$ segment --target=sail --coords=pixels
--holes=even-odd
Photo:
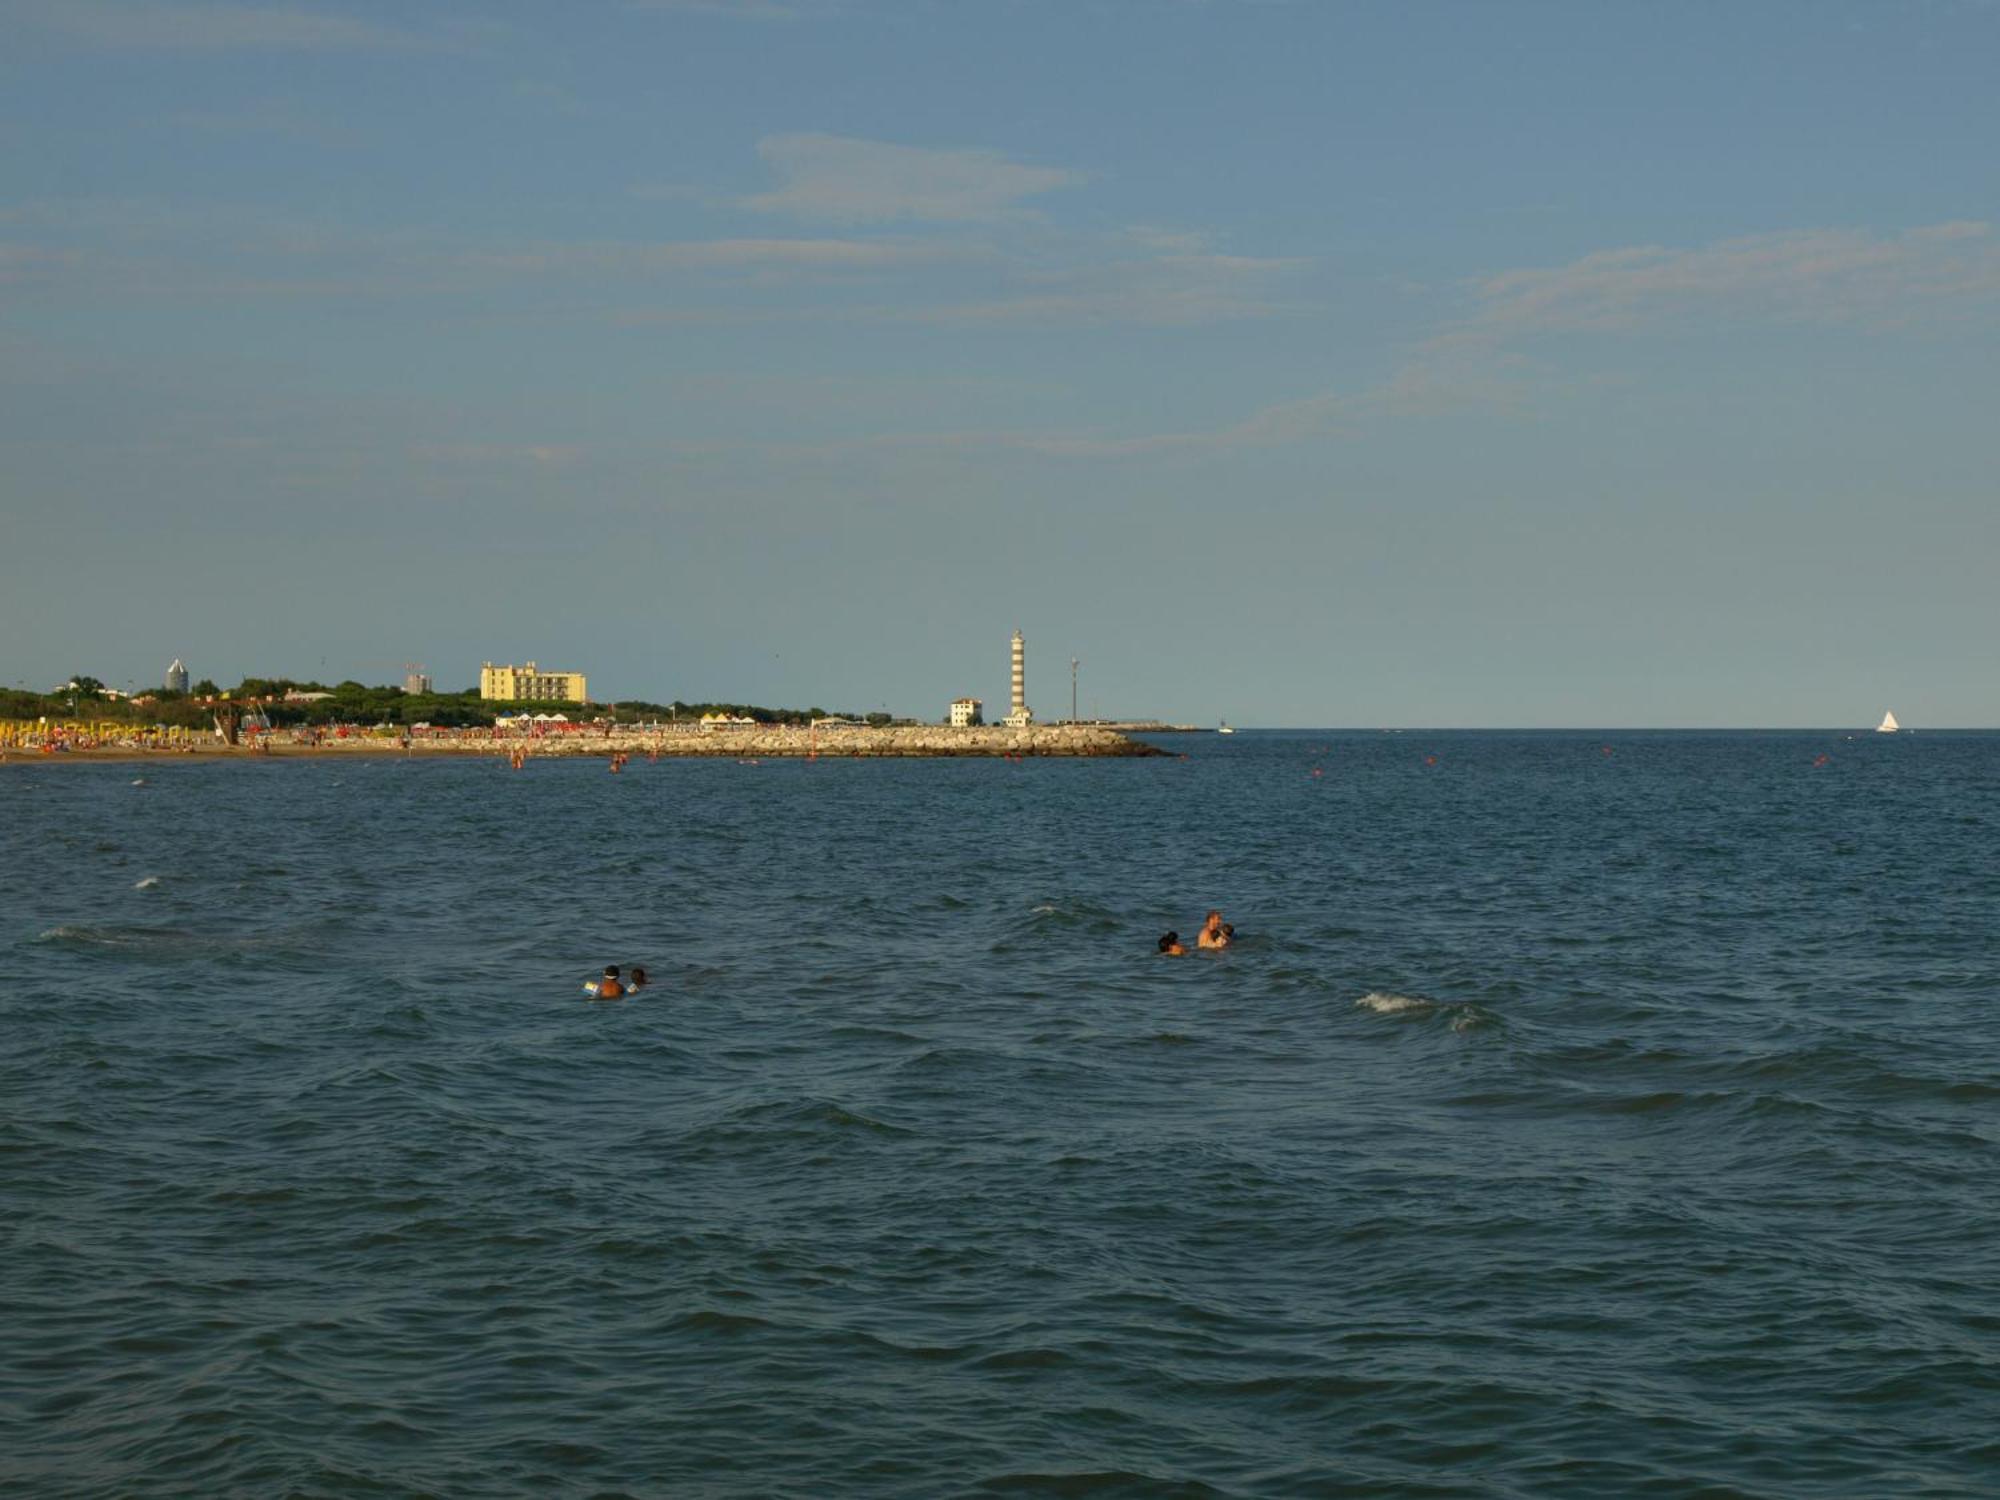
[[[1877,727],[1877,732],[1892,733],[1899,731],[1899,726],[1893,712],[1886,712],[1883,720]]]

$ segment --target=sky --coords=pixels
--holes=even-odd
[[[1027,636],[1029,701],[1043,719],[1068,715],[1072,656],[1083,714],[1294,726],[1842,726],[2000,725],[2000,4],[1985,0],[1771,0],[1663,5],[1600,0],[466,0],[0,0],[0,683],[154,685],[177,656],[198,676],[394,680],[419,661],[444,689],[474,686],[482,660],[588,672],[594,698],[748,702],[938,716],[961,694],[1005,711],[1010,634]]]

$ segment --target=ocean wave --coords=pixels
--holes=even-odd
[[[1439,1008],[1438,1002],[1418,997],[1390,993],[1370,992],[1355,1002],[1357,1008],[1367,1009],[1382,1015],[1432,1012]]]
[[[763,1102],[742,1106],[690,1132],[689,1144],[711,1144],[754,1136],[809,1139],[834,1134],[889,1137],[911,1136],[917,1132],[828,1100],[818,1098]]]
[[[1116,913],[1106,906],[1089,900],[1045,901],[1030,906],[1016,925],[1017,936],[1038,938],[1050,931],[1077,931],[1107,934],[1119,931],[1120,925]],[[1008,941],[1003,938],[996,951]]]
[[[719,1334],[727,1336],[739,1336],[773,1328],[774,1324],[770,1320],[752,1315],[731,1313],[713,1309],[700,1309],[678,1316],[670,1326],[672,1330],[706,1334]]]
[[[1443,1002],[1422,997],[1371,991],[1355,1002],[1355,1006],[1378,1015],[1436,1018],[1445,1020],[1452,1032],[1465,1033],[1497,1026],[1499,1018],[1492,1012],[1470,1002]]]
[[[85,924],[62,924],[40,932],[35,941],[57,946],[162,952],[182,952],[207,945],[212,941],[193,932],[181,929],[137,926],[104,926]]]
[[[1202,1500],[1206,1497],[1220,1497],[1231,1493],[1186,1477],[1123,1468],[1088,1470],[1010,1470],[972,1480],[972,1493],[1000,1495],[1022,1493],[1044,1496],[1088,1496],[1111,1500],[1127,1496],[1171,1496],[1186,1500]]]
[[[112,960],[183,963],[205,960],[252,961],[276,970],[316,973],[324,950],[310,926],[270,932],[220,932],[140,924],[63,923],[40,931],[33,940],[36,945],[96,955]]]

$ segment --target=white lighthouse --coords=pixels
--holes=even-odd
[[[1003,722],[1010,727],[1025,727],[1032,722],[1032,711],[1028,708],[1025,697],[1025,642],[1022,633],[1017,629],[1011,640],[1011,689],[1010,712]]]

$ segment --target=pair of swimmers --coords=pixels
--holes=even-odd
[[[1220,910],[1210,910],[1197,934],[1196,947],[1205,950],[1217,950],[1229,947],[1234,941],[1234,926],[1224,921]],[[1169,931],[1160,938],[1157,946],[1159,954],[1171,956],[1182,956],[1188,951],[1176,931]]]
[[[635,965],[628,978],[621,979],[621,971],[619,965],[606,965],[600,979],[585,983],[584,992],[591,998],[601,1000],[617,999],[637,992],[646,987],[647,981],[646,969]]]

